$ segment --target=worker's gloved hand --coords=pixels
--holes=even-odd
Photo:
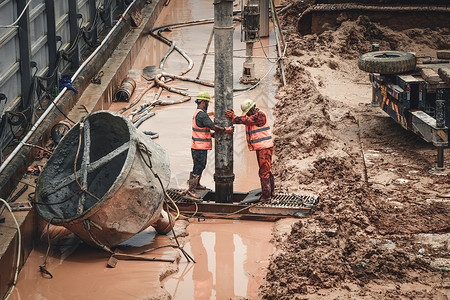
[[[232,126],[228,127],[224,127],[224,132],[227,133],[233,133],[234,131],[234,127]]]
[[[229,109],[231,110],[227,110],[225,113],[225,116],[232,119],[233,121],[236,116],[233,110],[234,109]]]

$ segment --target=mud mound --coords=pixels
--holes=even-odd
[[[361,299],[409,298],[416,299],[444,299],[450,285],[450,250],[448,242],[450,235],[450,202],[438,195],[450,192],[450,176],[436,176],[430,170],[435,162],[435,151],[432,146],[404,129],[378,110],[351,101],[352,97],[359,98],[358,90],[370,90],[366,75],[357,69],[356,58],[363,53],[370,51],[372,43],[379,43],[382,50],[399,50],[416,52],[417,56],[434,55],[436,49],[450,48],[449,28],[394,31],[362,16],[355,21],[343,21],[338,28],[315,35],[300,36],[292,25],[305,5],[297,3],[293,11],[283,14],[281,22],[287,25],[288,58],[284,60],[287,85],[279,88],[274,114],[275,155],[273,169],[279,191],[299,192],[308,191],[319,195],[319,203],[311,219],[298,221],[282,240],[276,240],[278,251],[270,263],[265,284],[259,289],[263,299],[314,299],[318,297]]]
[[[415,52],[430,49],[450,49],[450,29],[445,27],[434,30],[427,28],[422,29],[418,28],[407,29],[402,31],[393,30],[388,27],[373,22],[366,16],[361,16],[355,21],[343,21],[339,27],[335,30],[330,30],[318,35],[314,34],[305,36],[300,36],[292,27],[286,39],[290,43],[294,43],[296,47],[289,47],[288,54],[294,56],[301,56],[307,51],[330,51],[346,59],[356,58],[362,54],[371,51],[371,45],[378,42],[381,50],[398,50]]]

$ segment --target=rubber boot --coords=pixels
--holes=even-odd
[[[186,193],[188,197],[198,200],[201,200],[201,198],[195,189],[196,185],[197,185],[199,176],[194,174],[191,171],[190,175],[189,182],[188,180],[189,187],[187,192]]]
[[[272,174],[270,174],[270,178],[271,190],[271,197],[275,196],[274,195],[274,186],[275,188],[274,179],[274,175]]]
[[[271,186],[271,182],[270,178],[260,178],[262,192],[260,197],[258,201],[261,202],[267,202],[271,200],[271,190],[272,190]]]
[[[203,175],[199,174],[201,175],[198,175],[198,179],[197,184],[195,188],[198,190],[204,190],[208,189],[204,186],[200,184],[201,176]]]

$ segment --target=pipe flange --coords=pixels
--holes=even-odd
[[[235,176],[234,174],[230,175],[218,175],[214,174],[214,181],[217,183],[230,183],[234,182]]]

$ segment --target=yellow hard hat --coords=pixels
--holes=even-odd
[[[241,104],[242,116],[246,115],[251,108],[255,106],[255,102],[254,101],[250,99],[245,99]]]
[[[202,91],[198,93],[196,97],[197,100],[204,100],[210,102],[212,102],[210,95],[208,92],[207,92]]]

